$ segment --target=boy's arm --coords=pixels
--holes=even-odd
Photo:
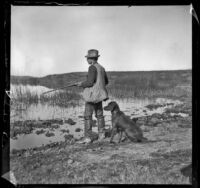
[[[88,73],[87,80],[81,83],[80,86],[81,87],[85,88],[90,87],[92,87],[96,81],[97,72],[96,67],[91,65],[89,68]]]
[[[108,80],[107,73],[105,71],[105,85],[108,85],[109,81]]]

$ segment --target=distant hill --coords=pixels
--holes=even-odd
[[[168,84],[175,85],[180,85],[191,84],[192,74],[191,76],[192,71],[190,70],[176,70],[174,71],[133,71],[121,72],[117,71],[107,72],[109,80],[109,85],[116,84],[130,85],[131,84],[138,84],[143,83],[142,80],[145,80],[145,82],[152,82],[152,84],[159,83],[157,84],[164,85],[170,85]],[[87,73],[85,72],[75,72],[71,73],[59,74],[48,75],[44,77],[19,76],[11,76],[11,83],[14,84],[20,84],[39,85],[51,88],[55,88],[62,87],[71,83],[82,81],[86,80]]]
[[[27,85],[25,84],[34,85],[39,85],[51,88],[56,88],[64,86],[73,82],[77,82],[85,79],[85,78],[87,74],[86,72],[74,72],[76,73],[72,73],[58,74],[48,75],[44,77],[40,77],[22,76],[11,76],[11,83],[14,84],[22,84]]]

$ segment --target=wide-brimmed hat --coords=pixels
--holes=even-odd
[[[90,49],[92,50],[88,50],[88,54],[84,57],[89,58],[95,58],[101,56],[98,54],[98,50],[94,49]]]

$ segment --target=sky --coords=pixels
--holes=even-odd
[[[167,70],[192,69],[192,17],[190,13],[190,6],[134,6],[130,7],[126,6],[11,6],[11,75],[24,75],[41,77],[51,74],[88,71],[88,64],[85,57],[89,49],[97,49],[100,55],[98,62],[108,71],[134,71]]]

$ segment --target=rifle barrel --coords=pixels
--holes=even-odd
[[[41,94],[43,95],[51,92],[65,88],[75,86],[77,86],[77,84],[70,84],[70,85],[62,87],[48,91],[47,91]]]

